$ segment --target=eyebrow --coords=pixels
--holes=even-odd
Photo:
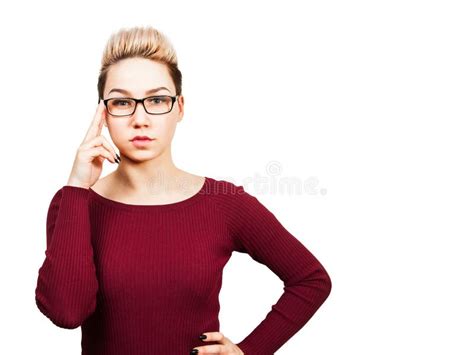
[[[168,88],[161,86],[163,87],[159,87],[146,91],[146,93],[147,95],[152,93],[157,92],[161,90],[166,90],[171,93],[171,92]],[[118,88],[114,88],[109,91],[109,94],[113,92],[118,92],[124,94],[131,95],[129,94],[131,93],[126,90]]]

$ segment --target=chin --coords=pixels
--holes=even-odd
[[[132,161],[137,162],[142,162],[155,159],[160,156],[163,152],[161,151],[154,151],[147,149],[136,149],[132,151],[123,152],[125,156]]]

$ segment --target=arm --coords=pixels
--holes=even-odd
[[[329,275],[314,255],[279,222],[273,213],[268,210],[257,198],[247,193],[242,186],[237,186],[237,192],[233,197],[230,221],[230,229],[233,236],[236,251],[247,253],[255,260],[271,269],[284,283],[284,292],[262,322],[244,339],[236,345],[247,355],[264,355],[273,354],[308,322],[329,295],[332,285]]]
[[[40,311],[56,325],[62,328],[73,329],[79,327],[85,319],[94,312],[96,305],[96,294],[98,290],[98,282],[96,276],[91,239],[88,203],[88,189],[73,186],[65,185],[54,195],[48,210],[46,225],[47,243],[44,262],[39,270],[35,295],[36,304]]]

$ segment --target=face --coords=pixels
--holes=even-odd
[[[108,129],[112,140],[119,150],[121,155],[125,155],[128,159],[138,162],[152,159],[170,151],[170,147],[177,123],[182,120],[184,100],[180,95],[169,113],[157,115],[147,113],[142,104],[137,104],[136,109],[133,115],[117,117],[113,116],[106,112],[106,118],[105,125]],[[165,65],[144,58],[128,58],[115,64],[110,67],[104,90],[104,99],[115,98],[133,98],[140,99],[151,96],[162,95],[176,96],[176,89]],[[151,137],[152,141],[136,146],[131,140],[137,135]],[[159,87],[168,88],[152,92],[146,92]],[[112,89],[123,89],[126,93],[118,92]]]

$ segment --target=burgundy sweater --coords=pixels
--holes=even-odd
[[[39,270],[35,296],[36,303],[40,311],[59,327],[70,329],[82,327],[82,355],[187,355],[195,347],[219,342],[199,340],[199,336],[204,332],[220,331],[218,315],[220,307],[218,297],[221,286],[223,269],[233,251],[249,254],[251,258],[272,270],[284,282],[284,292],[259,325],[237,344],[246,355],[264,355],[273,354],[308,322],[330,294],[331,281],[326,271],[314,255],[279,222],[275,216],[255,197],[245,191],[242,185],[207,177],[200,191],[188,199],[165,205],[134,205],[111,200],[90,189],[65,185],[55,193],[50,203],[46,223],[46,256]]]

